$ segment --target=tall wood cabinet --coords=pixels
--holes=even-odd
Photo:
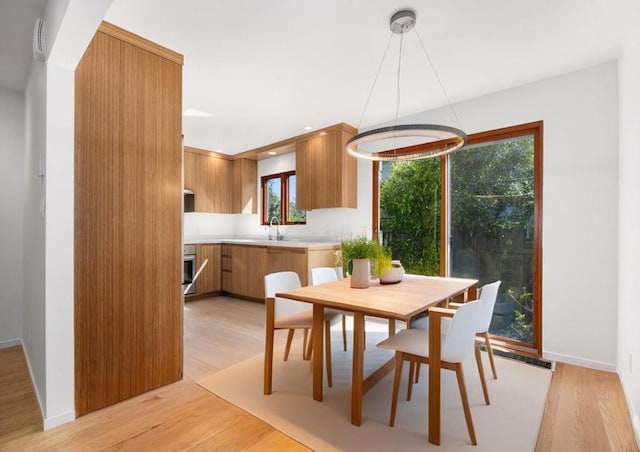
[[[357,129],[345,124],[339,124],[323,130],[321,133],[314,134],[305,139],[296,142],[296,208],[300,210],[309,210],[318,208],[357,207],[357,160],[345,152],[346,141],[357,133]]]
[[[181,241],[182,159],[181,149],[182,115],[182,56],[110,24],[102,23],[75,71],[75,283],[75,412],[80,415],[181,379],[183,366],[181,281],[182,271]]]

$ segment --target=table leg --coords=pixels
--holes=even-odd
[[[472,301],[477,299],[478,298],[477,289],[477,284],[475,284],[469,288],[467,292],[467,300],[465,301]]]
[[[356,312],[354,314],[354,330],[353,353],[352,383],[351,406],[351,423],[357,426],[361,426],[362,412],[363,390],[363,381],[364,373],[363,369],[364,361],[364,314]]]
[[[441,362],[441,316],[438,312],[430,311],[429,340],[429,373],[428,396],[428,436],[429,442],[438,445],[440,444],[440,415],[441,401],[440,396],[441,374],[440,370]]]
[[[388,335],[391,336],[395,335],[396,331],[396,326],[395,319],[389,319],[388,322]],[[409,325],[406,326],[409,327]]]
[[[323,401],[323,361],[324,353],[323,349],[324,317],[324,309],[323,305],[313,304],[313,326],[312,330],[313,360],[313,397],[315,401]]]
[[[266,331],[265,346],[264,369],[264,394],[267,395],[271,394],[272,390],[273,351],[274,347],[274,318],[275,298],[268,298],[265,300],[266,310]]]

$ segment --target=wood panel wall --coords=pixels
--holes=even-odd
[[[81,415],[180,379],[182,375],[181,228],[182,168],[181,145],[181,90],[182,65],[172,52],[108,24],[103,24],[92,41],[76,70],[75,77],[75,356],[76,414]]]

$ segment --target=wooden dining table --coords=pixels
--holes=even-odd
[[[381,285],[376,279],[368,289],[352,289],[348,278],[339,281],[276,293],[276,297],[311,303],[313,307],[312,343],[313,347],[313,399],[320,402],[323,398],[323,334],[324,308],[331,308],[352,312],[354,317],[352,382],[351,395],[351,423],[360,427],[362,420],[362,403],[364,394],[394,368],[395,357],[364,378],[364,339],[365,315],[389,320],[389,335],[395,334],[395,320],[401,320],[410,324],[412,318],[425,313],[431,308],[455,299],[473,300],[477,298],[477,280],[473,279],[405,275],[401,283]],[[432,318],[430,332],[429,407],[428,436],[431,443],[440,444],[440,315]],[[267,299],[267,342],[265,348],[264,393],[270,395],[272,386],[274,306],[274,299]]]

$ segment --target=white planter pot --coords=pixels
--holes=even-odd
[[[352,259],[352,272],[350,282],[350,288],[368,288],[370,284],[370,263],[369,259]]]
[[[399,260],[392,260],[392,267],[385,272],[379,276],[380,282],[382,284],[394,284],[402,281],[404,274],[404,270]]]

